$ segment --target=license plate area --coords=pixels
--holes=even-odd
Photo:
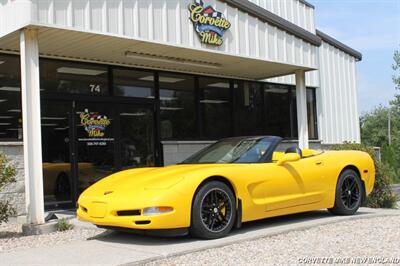
[[[93,202],[91,208],[88,209],[90,217],[97,218],[104,218],[106,214],[107,209],[107,205],[105,203],[99,202]]]

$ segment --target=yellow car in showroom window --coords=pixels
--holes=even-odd
[[[103,179],[85,190],[79,198],[77,214],[79,219],[90,222],[100,227],[118,230],[126,229],[143,231],[156,234],[167,233],[178,235],[189,233],[193,236],[206,239],[212,239],[226,236],[233,227],[240,227],[241,223],[265,218],[326,208],[333,214],[342,215],[350,215],[356,212],[366,197],[373,189],[375,178],[375,170],[373,161],[367,153],[356,151],[331,151],[301,150],[295,146],[285,149],[280,148],[281,138],[272,136],[240,137],[221,140],[195,154],[180,164],[166,167],[133,169],[120,172]]]

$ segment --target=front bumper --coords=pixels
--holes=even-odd
[[[166,199],[162,200],[158,199],[154,201],[150,200],[139,200],[132,204],[126,202],[131,202],[134,200],[105,200],[100,198],[88,197],[83,197],[79,198],[78,205],[77,216],[79,220],[90,222],[100,227],[123,228],[145,230],[186,228],[190,227],[190,221],[191,205],[190,201],[175,199]],[[174,208],[172,212],[162,214],[145,216],[142,209],[154,206],[169,206]],[[126,214],[122,215],[117,212],[122,211],[130,211],[135,210],[140,211],[136,214]]]

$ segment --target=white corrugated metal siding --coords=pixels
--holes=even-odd
[[[314,8],[311,7],[298,0],[248,0],[251,2],[283,18],[304,29],[313,33],[316,31],[315,27],[314,12]]]
[[[317,107],[319,131],[319,139],[326,144],[334,144],[346,142],[360,142],[360,131],[358,107],[357,87],[356,58],[329,44],[323,41],[319,51],[319,71],[311,71],[306,74],[306,86],[317,88]],[[294,75],[290,75],[271,79],[267,79],[268,82],[295,85],[295,79]]]
[[[31,1],[25,0],[16,1],[10,0],[4,0],[0,2],[0,37],[4,36],[28,24],[31,20]]]
[[[215,47],[207,45],[201,43],[189,18],[188,5],[193,2],[189,0],[89,0],[44,0],[20,1],[27,4],[18,8],[13,8],[16,4],[9,0],[4,4],[0,3],[0,9],[3,14],[7,13],[10,18],[20,14],[29,14],[28,19],[32,25],[66,28],[86,32],[91,32],[124,37],[170,45],[175,45],[188,48],[222,52],[227,54],[253,58],[262,60],[314,68],[318,67],[317,52],[319,48],[270,24],[264,22],[221,1],[215,0],[207,0],[206,3],[211,5],[217,10],[223,13],[232,24],[231,28],[226,33],[222,47]],[[290,4],[279,4],[280,14],[313,32],[314,23],[313,17],[310,13],[311,8],[302,7],[303,4],[294,1]],[[18,29],[17,25],[11,24],[2,15],[0,28],[4,32]],[[271,1],[260,1],[259,6],[275,6],[282,1],[269,0]]]
[[[320,98],[316,100],[319,101],[319,108],[321,112],[319,124],[320,124],[320,137],[323,142],[328,144],[341,143],[345,141],[355,142],[360,143],[360,129],[358,107],[356,63],[356,58],[353,57],[325,42],[323,42],[320,48],[320,73],[321,77]]]

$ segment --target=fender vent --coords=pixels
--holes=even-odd
[[[139,210],[124,210],[122,211],[117,211],[117,216],[139,216],[141,215],[141,211]]]

